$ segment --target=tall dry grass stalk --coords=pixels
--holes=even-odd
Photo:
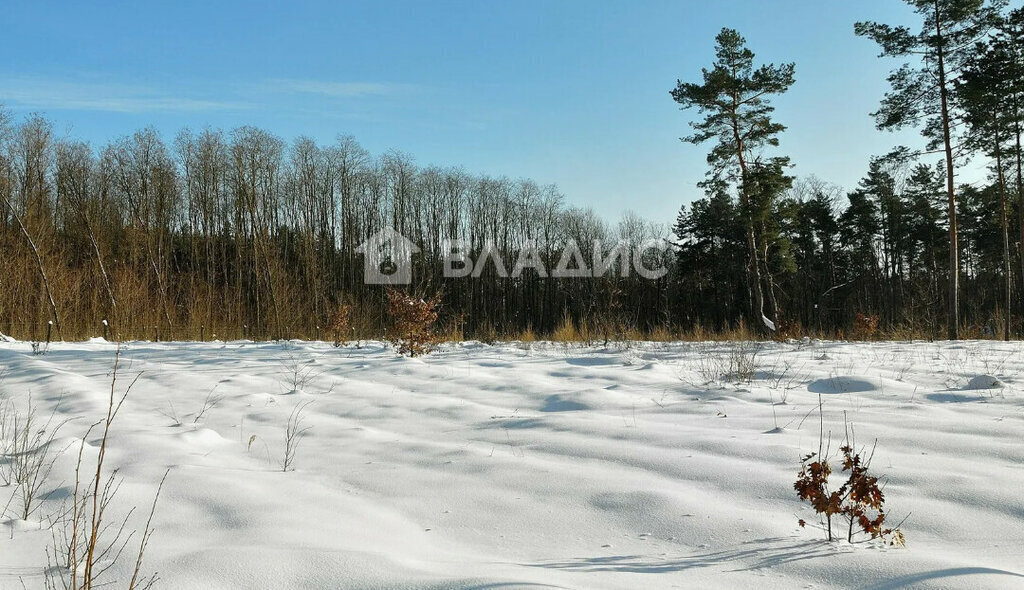
[[[106,462],[112,427],[121,408],[141,374],[137,374],[122,392],[118,393],[118,380],[121,367],[122,348],[119,343],[115,353],[105,417],[91,425],[83,437],[79,446],[72,494],[53,529],[52,545],[48,550],[50,564],[45,581],[49,590],[91,590],[110,587],[117,582],[107,575],[124,561],[125,550],[137,531],[131,529],[128,524],[136,508],[127,509],[121,519],[111,514],[116,508],[114,503],[120,484],[116,469],[108,473]],[[168,469],[159,482],[135,555],[131,579],[123,586],[129,590],[148,590],[158,582],[157,574],[146,575],[142,573],[145,553],[153,533],[153,519],[159,497],[168,476]],[[98,428],[102,430],[94,464],[85,460],[86,439]]]

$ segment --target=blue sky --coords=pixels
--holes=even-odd
[[[797,84],[776,102],[778,119],[790,128],[782,138],[782,151],[792,157],[797,175],[813,174],[851,189],[866,169],[869,156],[918,137],[877,132],[868,114],[878,106],[892,62],[876,59],[877,47],[851,32],[856,20],[907,21],[909,12],[899,0],[837,0],[521,1],[235,2],[51,2],[6,0],[0,16],[0,101],[19,116],[38,110],[54,121],[57,133],[100,144],[152,124],[170,141],[181,128],[260,126],[290,140],[304,134],[327,144],[340,133],[351,134],[375,154],[393,148],[412,154],[419,164],[463,165],[466,170],[557,183],[572,204],[591,206],[610,219],[630,209],[654,220],[671,223],[681,204],[701,195],[695,185],[705,172],[705,150],[679,142],[694,114],[681,113],[668,95],[677,78],[696,80],[713,55],[713,38],[723,25],[739,29],[761,61],[796,61]]]

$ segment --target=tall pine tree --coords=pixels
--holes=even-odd
[[[956,87],[959,100],[963,107],[970,133],[967,138],[967,144],[992,158],[992,167],[996,183],[994,187],[998,195],[1002,251],[1002,269],[1004,281],[1003,301],[1004,305],[1002,335],[1005,340],[1010,340],[1012,309],[1012,279],[1009,234],[1009,209],[1005,169],[1007,150],[1005,143],[1009,138],[1012,93],[1010,83],[1011,55],[1004,44],[997,42],[978,44],[975,55],[966,65]]]
[[[1009,105],[1009,133],[1013,140],[1012,160],[1015,174],[1018,232],[1017,252],[1019,260],[1022,314],[1024,314],[1024,149],[1022,149],[1022,132],[1024,132],[1024,7],[1010,11],[1000,24],[995,43],[1007,55],[1007,61],[1004,65],[1003,73],[1007,100]]]
[[[950,283],[947,321],[949,339],[959,338],[959,255],[955,187],[955,160],[961,147],[954,143],[953,132],[957,109],[952,97],[954,86],[965,63],[975,51],[975,45],[996,23],[1005,0],[905,0],[923,20],[921,30],[915,34],[908,27],[869,22],[858,22],[855,26],[855,34],[870,38],[880,45],[883,56],[920,59],[920,64],[905,64],[888,76],[892,89],[883,99],[880,110],[874,114],[879,129],[897,129],[924,123],[923,134],[931,141],[929,150],[941,147],[945,155],[949,228]]]
[[[695,144],[716,141],[707,158],[711,169],[703,185],[712,195],[733,182],[737,186],[748,251],[747,275],[752,307],[751,314],[754,324],[774,331],[779,316],[773,281],[763,243],[764,216],[772,210],[770,199],[774,190],[765,191],[764,181],[778,182],[776,171],[788,165],[788,157],[764,157],[763,148],[778,146],[778,136],[786,127],[770,119],[773,109],[768,100],[771,95],[785,93],[794,82],[795,64],[754,66],[754,53],[747,48],[745,39],[735,30],[724,28],[716,37],[716,58],[711,69],[702,69],[703,83],[685,83],[679,80],[671,95],[683,110],[695,108],[704,116],[703,120],[691,123],[695,133],[682,140]]]

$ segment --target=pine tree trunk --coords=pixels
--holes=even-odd
[[[769,331],[768,327],[765,322],[764,305],[760,259],[748,192],[748,173],[746,161],[744,154],[744,143],[740,135],[738,125],[736,121],[736,109],[738,105],[738,97],[733,96],[732,128],[741,174],[740,196],[741,200],[741,210],[745,222],[749,254],[750,258],[748,262],[748,281],[753,297],[751,314],[753,323],[758,333],[765,333]]]
[[[944,42],[939,0],[935,0],[935,13],[937,53],[942,125],[945,154],[947,194],[948,200],[950,264],[949,266],[950,278],[948,298],[949,302],[948,319],[948,339],[959,340],[959,254],[957,216],[954,183],[954,166],[950,126],[949,101],[945,67]]]
[[[1008,342],[1011,338],[1012,298],[1012,284],[1011,259],[1009,241],[1009,217],[1006,186],[1002,162],[1002,153],[998,133],[998,124],[995,145],[995,151],[1000,202],[1001,227],[1003,242],[1003,252],[1005,287],[1005,301],[1003,339]]]
[[[1022,115],[1018,106],[1015,102],[1015,123],[1014,128],[1016,140],[1015,152],[1016,160],[1016,184],[1017,196],[1019,233],[1018,254],[1020,258],[1021,268],[1021,288],[1019,295],[1021,306],[1022,317],[1024,317],[1024,162],[1022,162],[1022,154],[1020,116]]]
[[[775,293],[775,284],[774,277],[768,264],[768,248],[764,236],[766,231],[762,220],[761,226],[762,246],[761,257],[762,271],[765,281],[765,298],[767,305],[767,314],[772,320],[776,322],[776,329],[778,329],[779,309],[778,302]]]

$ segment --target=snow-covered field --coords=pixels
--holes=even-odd
[[[758,346],[752,378],[722,376],[753,353],[753,344],[655,344],[586,348],[553,344],[449,345],[423,359],[401,358],[380,342],[338,349],[322,343],[130,343],[122,353],[122,384],[141,373],[114,425],[106,463],[124,479],[115,501],[119,510],[138,505],[129,526],[140,529],[161,476],[169,468],[144,569],[161,573],[160,589],[380,588],[1024,588],[1024,344],[994,342],[853,344],[806,341]],[[9,510],[0,527],[0,588],[41,588],[52,533],[44,526],[70,492],[79,438],[105,414],[114,345],[102,342],[54,344],[47,355],[33,356],[29,343],[0,343],[1,391],[22,409],[30,396],[42,415],[71,419],[54,443],[66,449],[46,486],[51,495],[31,522],[13,520]],[[818,448],[820,396],[825,429],[842,439],[845,420],[853,424],[859,446],[877,445],[872,468],[887,479],[887,507],[907,537],[905,549],[874,542],[828,544],[819,530],[798,528],[797,519],[817,520],[792,491],[801,455]],[[295,407],[306,403],[305,425],[311,427],[298,450],[293,472],[281,472],[286,424]],[[134,553],[113,570],[123,583],[130,576]],[[84,454],[95,457],[95,432]],[[0,487],[0,507],[13,491]]]

